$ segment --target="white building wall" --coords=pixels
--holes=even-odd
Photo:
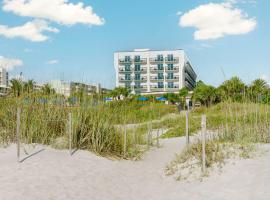
[[[185,81],[185,72],[186,62],[188,61],[184,51],[183,50],[163,51],[138,50],[137,50],[127,52],[116,52],[114,55],[114,63],[116,74],[116,87],[125,87],[125,82],[120,80],[126,75],[123,73],[121,73],[121,70],[124,69],[125,65],[119,63],[119,60],[125,59],[125,56],[130,56],[131,59],[134,60],[135,56],[139,56],[142,60],[146,59],[146,64],[141,64],[141,69],[145,69],[148,73],[141,73],[142,78],[143,76],[148,81],[142,81],[140,86],[146,89],[141,90],[140,94],[153,94],[166,93],[171,92],[178,93],[179,89],[180,89],[186,86]],[[157,68],[158,63],[152,61],[159,55],[163,55],[164,62],[163,63],[164,68],[163,72],[164,76],[163,82],[164,88],[154,88],[158,85],[157,81],[153,81],[153,78],[159,74],[156,72],[153,73],[153,69]],[[168,64],[165,60],[169,54],[172,54],[174,59],[176,59],[179,61],[172,63],[177,70],[173,72],[173,77],[178,77],[177,80],[173,80],[174,84],[174,87],[178,87],[172,89],[168,88],[168,82],[173,82],[166,80],[168,73],[167,68]],[[134,69],[135,65],[133,61],[131,64],[131,76],[133,80],[135,76]],[[131,81],[132,91],[135,94],[134,84],[135,86],[135,82],[134,80]],[[194,78],[196,81],[196,73]]]
[[[2,68],[0,68],[0,86],[3,87],[8,87],[9,84],[8,83],[9,79],[8,81],[8,73],[6,69]]]

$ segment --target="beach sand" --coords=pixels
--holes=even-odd
[[[215,173],[201,181],[184,182],[179,182],[170,177],[164,176],[164,170],[167,164],[174,159],[174,155],[182,150],[185,144],[185,138],[161,139],[162,148],[152,148],[141,161],[112,160],[97,156],[87,151],[78,151],[71,157],[67,150],[55,150],[48,147],[37,146],[33,149],[28,149],[29,153],[38,153],[26,159],[22,163],[18,163],[16,157],[16,146],[12,145],[7,148],[0,148],[0,200],[98,200],[178,200],[182,199],[189,200],[254,200],[266,200],[270,199],[270,152],[266,153],[262,156],[251,159],[235,161],[235,164],[229,164],[224,167],[221,174]]]

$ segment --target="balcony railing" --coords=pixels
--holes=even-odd
[[[133,60],[131,59],[119,59],[119,63],[120,65],[127,64],[132,64]]]
[[[147,90],[147,86],[134,86],[134,90]]]
[[[140,73],[147,73],[147,68],[140,68],[140,70],[134,70],[135,72]]]
[[[160,68],[154,67],[156,68],[150,68],[150,72],[154,73],[159,72],[163,72],[164,70],[164,68]]]
[[[153,76],[149,78],[151,79],[149,80],[154,81],[164,81],[164,77]]]
[[[140,79],[136,79],[135,77],[134,81],[137,82],[147,82],[147,77],[141,77]]]
[[[154,86],[150,86],[150,89],[153,91],[164,91],[164,86],[162,87],[160,87],[156,85]]]
[[[169,77],[167,75],[166,80],[167,81],[179,81],[179,76]]]
[[[120,77],[119,80],[121,82],[132,82],[132,78],[128,79]]]
[[[179,72],[179,68],[177,67],[172,68],[166,67],[166,72]]]
[[[150,62],[151,64],[160,63],[164,63],[164,59],[152,58],[150,58]]]
[[[133,71],[131,69],[127,70],[123,68],[120,68],[119,71],[119,73],[131,73]]]
[[[147,64],[147,59],[145,58],[142,58],[138,59],[134,59],[134,64]]]
[[[179,58],[167,58],[169,57],[165,58],[165,63],[179,63]]]

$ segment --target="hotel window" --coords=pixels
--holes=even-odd
[[[173,64],[168,64],[168,70],[173,70],[174,66]]]
[[[164,83],[162,82],[158,82],[158,88],[164,88]]]
[[[141,88],[141,86],[140,82],[136,82],[135,84],[135,88]]]
[[[131,56],[125,56],[125,62],[129,62],[131,60],[130,57]]]
[[[140,71],[141,69],[141,65],[137,64],[135,64],[135,71]]]
[[[168,79],[173,79],[174,74],[172,73],[168,73]]]
[[[131,83],[125,83],[125,87],[127,88],[131,88]]]
[[[157,57],[157,61],[163,61],[163,55],[158,55]]]
[[[129,65],[125,65],[125,71],[131,71],[131,66]]]
[[[134,61],[136,62],[140,62],[140,56],[135,56]]]
[[[172,82],[168,82],[168,88],[174,88],[174,83]]]
[[[164,79],[163,73],[158,73],[158,79]]]
[[[125,80],[131,80],[131,74],[125,74]]]
[[[135,80],[140,80],[141,78],[140,74],[135,74]]]
[[[158,64],[158,70],[164,70],[163,64]]]
[[[174,57],[173,59],[173,54],[168,54],[167,57],[168,62],[169,61],[173,61]]]

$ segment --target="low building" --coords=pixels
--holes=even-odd
[[[107,88],[102,88],[100,84],[94,85],[78,82],[71,82],[69,83],[64,81],[58,80],[54,80],[53,82],[52,80],[50,84],[57,94],[65,95],[63,96],[68,97],[69,97],[77,93],[82,92],[87,95],[89,96],[95,94],[102,94],[110,90],[106,89]]]
[[[116,52],[114,55],[114,62],[116,73],[116,87],[125,87],[131,90],[132,94],[144,94],[142,95],[153,94],[178,93],[181,88],[186,87],[192,91],[196,84],[196,80],[197,76],[193,69],[189,60],[186,54],[183,50],[153,51],[148,49],[136,49],[138,50],[123,52]]]

